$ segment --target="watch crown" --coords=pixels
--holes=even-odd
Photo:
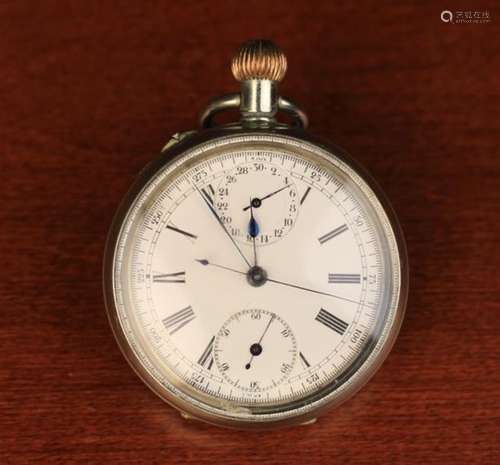
[[[285,55],[281,49],[273,42],[269,40],[252,40],[243,44],[236,53],[232,60],[231,68],[235,79],[239,81],[256,80],[260,80],[281,81],[285,75],[287,68],[287,60]]]

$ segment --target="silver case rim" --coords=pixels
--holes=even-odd
[[[229,126],[203,130],[187,137],[167,149],[142,169],[121,201],[112,221],[105,246],[103,268],[103,289],[105,305],[109,322],[115,338],[124,357],[143,383],[165,402],[180,411],[184,418],[198,420],[219,426],[240,429],[267,429],[308,423],[343,403],[357,393],[375,374],[390,353],[401,327],[407,303],[409,287],[409,271],[407,251],[403,233],[396,215],[386,196],[378,184],[365,168],[357,162],[343,149],[334,144],[297,128],[251,129]],[[372,190],[382,206],[394,234],[400,261],[400,278],[401,284],[398,304],[395,312],[394,321],[387,335],[383,346],[358,378],[328,402],[301,413],[293,415],[294,409],[288,416],[272,419],[255,418],[250,421],[205,411],[182,399],[165,389],[144,367],[130,346],[122,329],[115,304],[113,288],[113,268],[115,251],[122,225],[134,201],[153,175],[165,166],[171,164],[186,151],[198,145],[220,138],[251,134],[256,135],[282,135],[312,144],[334,155],[355,171]]]

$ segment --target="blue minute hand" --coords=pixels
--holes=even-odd
[[[195,184],[193,184],[194,187],[204,201],[204,202],[211,212],[223,230],[229,238],[249,268],[251,268],[251,265],[241,250],[238,246],[236,242],[225,226],[218,214],[212,205],[205,196]]]

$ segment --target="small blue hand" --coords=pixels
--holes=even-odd
[[[260,231],[259,225],[258,224],[254,217],[252,216],[250,220],[248,229],[249,231],[249,235],[253,238],[257,237]]]

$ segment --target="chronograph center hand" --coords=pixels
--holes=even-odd
[[[253,287],[258,287],[268,282],[309,292],[330,297],[359,305],[370,306],[361,302],[334,294],[309,288],[302,286],[273,279],[268,277],[266,271],[259,267],[251,267],[248,272],[240,271],[236,269],[213,263],[205,259],[197,259],[195,260],[204,266],[212,266],[243,275],[246,275],[248,280]],[[255,280],[259,279],[257,284],[251,282]]]
[[[199,194],[210,211],[217,221],[220,226],[231,241],[234,246],[237,250],[240,255],[248,266],[250,268],[252,267],[250,263],[243,253],[233,237],[229,232],[220,217],[215,209],[207,198],[194,183],[193,185],[194,187]]]

